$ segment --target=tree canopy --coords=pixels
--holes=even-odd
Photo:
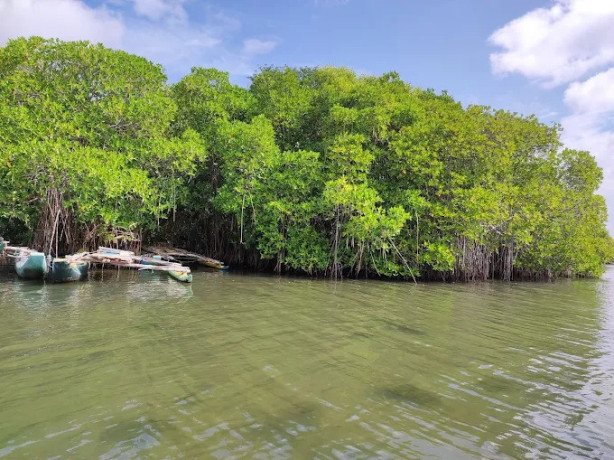
[[[605,262],[614,259],[614,245],[605,228],[607,213],[603,198],[595,193],[604,176],[590,153],[563,148],[559,126],[542,124],[536,118],[480,106],[464,107],[449,95],[412,87],[393,72],[378,76],[358,76],[348,68],[261,68],[247,89],[232,84],[227,73],[214,69],[195,68],[175,85],[168,85],[162,68],[140,57],[83,42],[65,42],[36,38],[12,40],[0,51],[0,222],[0,233],[51,251],[68,251],[123,237],[163,239],[246,266],[333,276],[469,279],[600,275]]]
[[[28,240],[34,238],[39,246],[50,246],[57,235],[68,247],[92,243],[98,238],[116,235],[118,231],[151,227],[177,205],[180,189],[195,172],[206,151],[197,133],[191,129],[173,133],[170,128],[176,117],[177,107],[162,69],[142,58],[84,42],[64,42],[35,38],[11,40],[5,48],[0,48],[0,221],[7,227],[25,229]],[[83,242],[78,233],[90,235]]]

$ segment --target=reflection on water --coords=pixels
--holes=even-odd
[[[49,285],[21,281],[0,272],[0,457],[40,458],[212,457],[217,458],[523,458],[614,458],[614,270],[610,269],[602,280],[548,283],[452,285],[313,280],[196,272],[191,286],[154,274],[108,270],[93,274],[90,282]]]

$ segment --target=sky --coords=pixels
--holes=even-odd
[[[164,66],[170,82],[177,81],[194,66],[213,67],[229,72],[234,83],[248,87],[250,76],[262,66],[346,66],[361,74],[378,75],[395,69],[406,82],[419,87],[445,91],[464,104],[481,104],[526,115],[535,114],[544,124],[559,123],[564,129],[562,137],[566,147],[591,151],[604,171],[604,180],[599,192],[605,196],[609,211],[608,230],[614,236],[614,0],[181,0],[0,0],[0,47],[12,38],[34,35],[72,40],[87,40],[140,55]]]

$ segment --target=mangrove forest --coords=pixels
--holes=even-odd
[[[512,279],[543,279],[561,276],[598,276],[614,255],[614,243],[606,229],[607,212],[604,199],[596,193],[603,173],[589,152],[569,149],[561,144],[561,126],[544,124],[534,117],[476,105],[464,106],[447,94],[413,87],[393,72],[378,76],[359,75],[346,68],[260,68],[247,89],[231,83],[228,73],[210,68],[195,68],[178,82],[170,85],[162,67],[141,57],[86,42],[66,42],[35,37],[10,40],[0,51],[0,236],[55,255],[109,245],[129,249],[160,241],[213,256],[230,264],[260,270],[334,277],[459,280]]]

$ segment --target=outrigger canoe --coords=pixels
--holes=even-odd
[[[161,256],[157,255],[150,256],[144,255],[139,258],[141,264],[151,266],[172,267],[173,265],[178,266],[183,269],[179,264],[171,262],[164,261]],[[188,269],[182,270],[174,270],[170,269],[172,270],[167,270],[168,275],[178,281],[187,283],[191,283],[193,279],[192,275]]]
[[[47,278],[49,281],[56,282],[65,282],[86,280],[89,267],[89,262],[70,261],[62,258],[56,258],[52,261]]]
[[[184,282],[187,283],[191,283],[193,279],[193,278],[192,274],[187,272],[181,271],[168,271],[169,276],[170,276],[178,281]]]
[[[45,276],[48,270],[47,262],[44,254],[36,251],[23,251],[18,254],[15,264],[15,269],[18,276],[24,279],[29,279],[33,280],[38,279],[44,279]]]

